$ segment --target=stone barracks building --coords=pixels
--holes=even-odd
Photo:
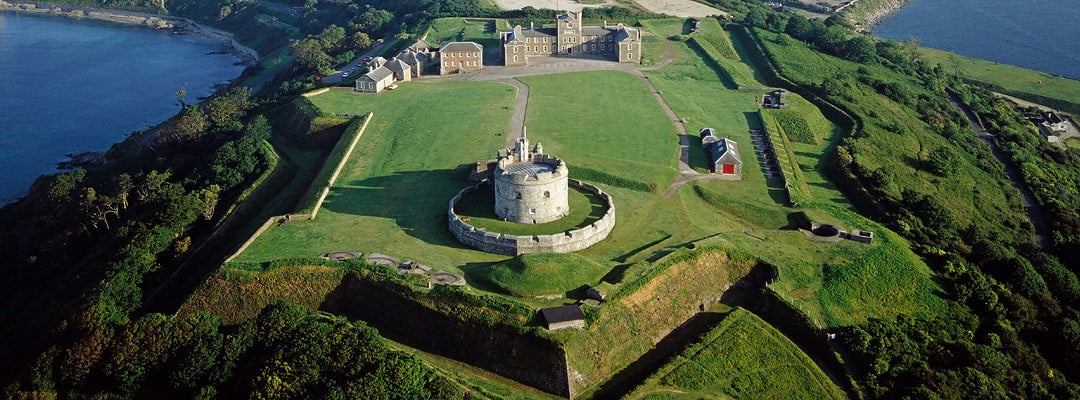
[[[612,26],[581,25],[581,13],[570,11],[556,17],[556,28],[536,28],[532,26],[524,29],[519,25],[510,30],[501,32],[500,36],[502,45],[504,66],[518,66],[527,65],[530,57],[561,55],[565,56],[584,55],[595,55],[608,56],[614,61],[632,63],[638,63],[641,56],[641,34],[639,30],[619,24]]]

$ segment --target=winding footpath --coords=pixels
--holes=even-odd
[[[1033,226],[1035,243],[1043,250],[1049,248],[1050,229],[1044,212],[1037,202],[1033,193],[1023,181],[1016,167],[994,140],[995,136],[983,129],[969,108],[962,103],[955,95],[950,94],[950,102],[966,116],[972,129],[984,143],[990,146],[993,154],[1005,167],[1005,171],[1013,187],[1020,193],[1024,207]]]

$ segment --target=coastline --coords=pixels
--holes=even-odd
[[[874,27],[881,21],[890,15],[898,11],[908,4],[911,0],[858,0],[846,7],[842,13],[847,20],[852,23],[857,32],[871,34]]]
[[[90,8],[24,1],[16,1],[0,0],[0,11],[11,11],[74,18],[86,18],[110,22],[132,25],[139,25],[154,29],[168,29],[178,34],[191,35],[221,46],[230,54],[238,58],[243,65],[247,67],[255,65],[259,58],[258,53],[254,50],[242,45],[234,39],[231,33],[199,24],[189,19],[148,13],[118,10]]]

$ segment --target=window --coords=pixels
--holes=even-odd
[[[545,191],[543,195],[545,199],[546,199],[550,198],[550,191]]]
[[[513,56],[513,61],[516,62],[518,62],[518,56],[516,55]]]
[[[536,213],[536,209],[534,208],[530,208],[529,210],[529,214],[534,214]]]
[[[543,49],[544,52],[548,52],[549,50],[548,46],[544,46]]]
[[[522,199],[522,193],[520,192],[515,192],[515,199]]]
[[[595,44],[591,44],[591,51],[596,51],[596,46]]]

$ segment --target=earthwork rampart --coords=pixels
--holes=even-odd
[[[460,242],[486,252],[513,256],[525,254],[549,252],[554,253],[566,253],[582,250],[606,238],[615,225],[615,209],[610,195],[593,185],[572,179],[568,179],[569,186],[587,191],[600,198],[606,207],[604,215],[598,220],[584,227],[550,235],[511,235],[479,229],[462,220],[454,211],[455,204],[465,195],[478,189],[482,183],[464,189],[450,200],[448,210],[449,230]]]

